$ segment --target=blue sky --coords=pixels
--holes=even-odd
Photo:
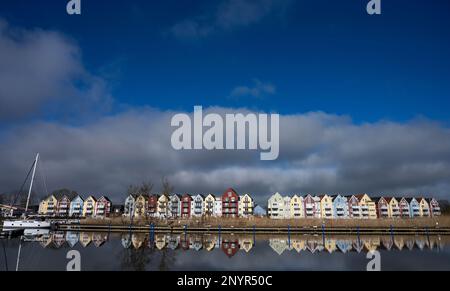
[[[202,193],[220,193],[231,186],[241,193],[254,194],[259,204],[276,191],[285,194],[355,194],[366,192],[374,196],[390,195],[427,196],[450,199],[450,133],[448,109],[450,105],[450,2],[446,0],[382,0],[382,15],[368,16],[365,7],[368,0],[313,1],[277,0],[204,0],[130,1],[82,0],[82,16],[68,16],[65,11],[66,1],[2,0],[0,7],[0,193],[14,190],[22,183],[23,175],[36,152],[40,152],[48,189],[68,188],[98,196],[105,194],[120,202],[128,186],[151,180],[157,192],[162,177],[170,178],[177,192]],[[180,111],[192,112],[194,105],[202,105],[205,112],[235,112],[245,109],[280,113],[280,155],[277,161],[260,161],[259,151],[175,151],[171,146],[171,117]]]
[[[65,14],[65,1],[35,1],[15,0],[4,1],[0,7],[0,16],[12,25],[31,29],[36,27],[58,31],[73,39],[81,48],[84,65],[92,72],[105,78],[117,103],[138,106],[146,105],[163,109],[192,110],[193,105],[255,108],[287,114],[321,110],[326,112],[350,115],[356,122],[375,121],[380,119],[406,120],[419,116],[449,122],[448,113],[442,109],[450,106],[450,57],[450,3],[444,0],[420,1],[382,1],[383,15],[371,17],[364,12],[367,1],[286,1],[284,7],[272,9],[249,23],[235,23],[226,28],[220,27],[204,36],[192,36],[180,37],[171,33],[174,26],[185,21],[196,21],[205,26],[213,26],[220,1],[82,1],[82,16],[69,16]],[[233,89],[239,86],[255,87],[255,80],[273,85],[274,92],[257,96],[230,96]]]

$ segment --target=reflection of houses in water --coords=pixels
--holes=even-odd
[[[159,235],[155,235],[155,244],[157,249],[161,250],[165,248],[166,246],[166,242],[165,235],[163,234],[157,234]]]
[[[83,247],[87,247],[91,242],[92,240],[92,234],[87,232],[83,232],[81,233],[80,234],[80,243]]]
[[[202,239],[200,236],[195,236],[192,240],[192,245],[191,243],[190,248],[196,250],[196,251],[200,251],[201,250],[203,246]]]
[[[383,237],[381,240],[382,244],[385,249],[389,251],[393,249],[392,248],[394,244],[392,237]]]
[[[364,247],[366,248],[367,252],[372,252],[377,250],[381,243],[379,237],[369,237],[371,238],[366,238],[364,242]]]
[[[352,249],[352,241],[348,240],[337,240],[336,243],[337,248],[340,252],[345,253],[350,252]]]
[[[304,251],[306,248],[305,240],[297,239],[292,239],[291,241],[292,249],[294,249],[298,252]]]
[[[284,239],[274,238],[276,239],[270,239],[269,242],[269,246],[279,255],[280,255],[287,249],[288,245],[286,240]]]
[[[133,233],[131,237],[132,244],[135,249],[139,249],[140,248],[144,245],[145,241],[145,234],[135,233]]]
[[[79,241],[79,234],[77,232],[73,232],[69,231],[66,234],[66,240],[70,247],[73,248]]]
[[[63,246],[66,240],[65,239],[65,233],[63,232],[56,232],[52,234],[52,239],[53,245],[57,248],[59,248]]]
[[[330,253],[332,253],[336,251],[337,249],[336,240],[332,239],[325,239],[325,247],[324,245],[325,250],[329,252]]]
[[[180,236],[180,245],[183,250],[189,250],[190,248],[190,237],[187,235],[185,234]]]
[[[405,244],[406,246],[410,251],[413,250],[415,244],[415,240],[407,240]]]
[[[108,239],[108,235],[103,233],[94,233],[93,238],[93,245],[94,243],[95,247],[99,247],[103,245]]]
[[[244,237],[239,239],[239,244],[241,249],[248,253],[253,247],[253,239],[248,237]]]
[[[131,247],[132,242],[131,241],[131,234],[123,234],[121,238],[121,243],[123,247],[123,248],[127,249]]]
[[[394,239],[394,243],[397,249],[401,251],[401,249],[402,251],[405,245],[405,242],[404,237],[400,236],[395,236]]]
[[[39,240],[39,243],[42,247],[47,248],[52,242],[52,236],[49,234],[45,234],[47,235],[43,235]]]
[[[216,241],[218,238],[214,236],[208,235],[204,237],[204,241],[203,242],[204,248],[208,251],[212,251],[216,246]]]
[[[225,254],[230,258],[234,256],[240,248],[239,243],[237,239],[233,239],[229,240],[228,239],[224,239],[223,241],[222,239],[222,249]]]
[[[416,236],[416,244],[418,248],[422,251],[425,247],[427,245],[427,241],[425,237],[422,237]]]
[[[355,241],[354,240],[352,244],[353,250],[354,250],[358,253],[361,253],[364,249],[364,244],[363,240],[357,238]]]
[[[310,239],[306,240],[306,246],[305,250],[307,250],[312,253],[320,252],[324,250],[324,245],[323,247],[322,242],[319,242],[318,239],[314,238],[316,239]]]
[[[172,250],[176,250],[179,246],[180,242],[180,236],[174,235],[173,236],[169,236],[167,247],[168,248]]]

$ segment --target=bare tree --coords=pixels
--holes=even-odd
[[[163,177],[162,180],[162,194],[168,196],[172,193],[173,193],[174,189],[174,188],[171,184],[167,178]]]
[[[134,195],[138,193],[139,191],[139,187],[138,187],[134,185],[129,185],[127,191],[127,196],[132,195]]]
[[[149,182],[143,182],[140,188],[139,189],[140,194],[146,195],[150,195],[153,188],[153,183]]]

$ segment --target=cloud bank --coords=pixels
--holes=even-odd
[[[280,121],[280,158],[273,162],[260,162],[257,151],[174,151],[170,145],[171,128],[169,122],[174,113],[147,108],[124,112],[115,116],[105,117],[86,125],[75,127],[60,123],[40,122],[21,126],[1,135],[0,156],[2,163],[0,178],[2,190],[16,189],[20,183],[35,152],[40,152],[42,156],[41,170],[45,173],[48,188],[70,187],[86,194],[108,194],[116,201],[121,201],[129,184],[150,180],[155,183],[157,192],[161,177],[165,176],[174,184],[176,192],[221,194],[227,187],[233,187],[241,193],[252,193],[261,202],[274,192],[291,193],[354,193],[367,192],[373,195],[434,195],[440,198],[450,198],[450,130],[442,125],[426,120],[414,120],[406,123],[384,122],[354,124],[348,117],[316,112],[294,115],[282,115]],[[204,113],[225,112],[248,111],[227,108],[208,108]]]

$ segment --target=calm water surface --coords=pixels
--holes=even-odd
[[[135,234],[129,233],[117,234],[81,232],[55,232],[42,235],[1,240],[0,270],[15,270],[19,246],[21,244],[19,270],[66,270],[66,266],[69,261],[66,257],[69,250],[78,250],[81,255],[81,270],[88,270],[365,270],[369,259],[365,258],[369,251],[376,250],[381,253],[381,270],[450,270],[450,237],[446,236],[347,236],[275,235],[269,236],[251,235],[175,234]]]

